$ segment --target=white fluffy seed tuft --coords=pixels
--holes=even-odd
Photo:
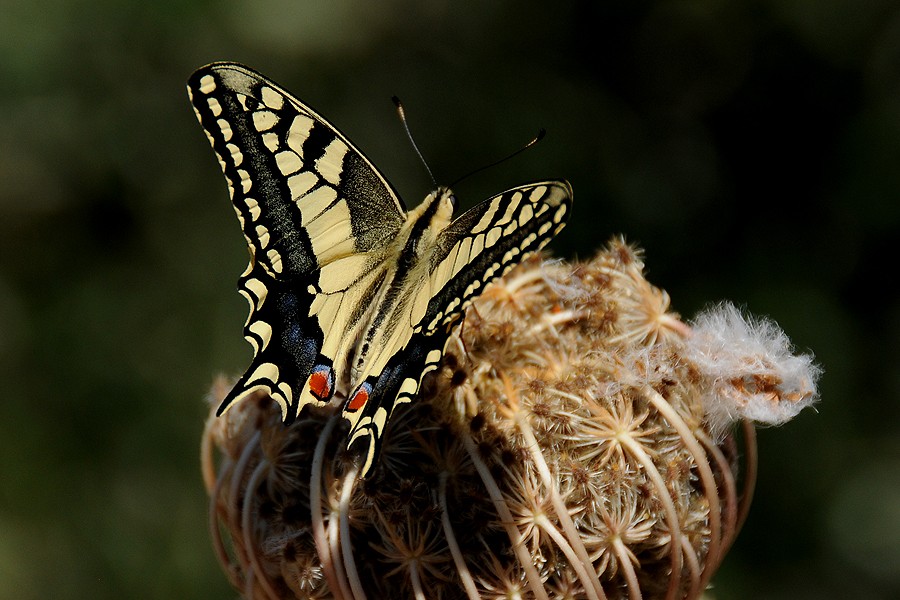
[[[810,354],[795,354],[791,342],[778,325],[769,319],[743,315],[733,304],[725,302],[712,307],[699,314],[692,322],[693,333],[687,341],[687,358],[697,367],[705,389],[702,399],[707,418],[713,431],[724,432],[736,419],[745,418],[761,424],[778,425],[785,423],[818,399],[817,382],[821,372]]]

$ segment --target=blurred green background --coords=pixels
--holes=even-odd
[[[900,304],[896,290],[900,208],[900,2],[885,0],[750,0],[490,2],[410,1],[111,2],[3,0],[0,6],[0,382],[0,598],[233,598],[210,548],[197,455],[207,391],[215,373],[239,374],[251,355],[240,333],[247,307],[234,288],[247,256],[218,165],[189,107],[183,84],[192,70],[212,60],[239,60],[269,75],[332,119],[379,165],[412,206],[431,186],[399,124],[389,97],[401,96],[418,142],[442,183],[521,147],[542,126],[550,133],[535,149],[463,182],[456,191],[465,206],[512,185],[541,177],[566,177],[574,184],[576,218],[552,247],[559,256],[586,257],[616,232],[645,247],[650,280],[671,292],[675,309],[688,317],[713,300],[730,299],[779,322],[801,350],[811,349],[825,369],[821,403],[783,428],[760,431],[761,469],[756,501],[739,541],[714,581],[717,598],[900,598]]]

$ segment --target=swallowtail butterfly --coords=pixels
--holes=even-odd
[[[343,399],[342,415],[350,424],[348,447],[362,451],[361,477],[373,466],[387,422],[396,406],[414,400],[424,374],[438,368],[450,330],[470,301],[491,281],[546,244],[563,227],[571,209],[572,189],[566,181],[540,181],[511,189],[482,202],[453,220],[456,199],[450,189],[439,187],[409,213],[390,183],[342,133],[308,106],[259,73],[236,63],[215,63],[197,70],[188,81],[189,98],[220,162],[251,256],[237,286],[251,306],[243,334],[255,350],[252,363],[219,407],[218,414],[259,388],[266,391],[279,403],[285,423],[294,420],[305,405],[326,405],[335,397]]]

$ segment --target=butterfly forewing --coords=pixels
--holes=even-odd
[[[350,426],[348,446],[360,449],[363,459],[360,475],[365,476],[377,458],[385,428],[395,407],[414,400],[424,375],[438,367],[450,329],[468,303],[494,279],[549,241],[563,227],[571,207],[571,189],[567,182],[545,181],[515,188],[484,201],[450,223],[437,204],[424,204],[409,214],[391,186],[366,157],[332,125],[272,81],[246,67],[232,63],[216,63],[199,69],[189,80],[188,89],[194,109],[218,157],[251,254],[250,264],[237,285],[251,306],[243,333],[254,349],[253,362],[222,403],[219,412],[256,389],[265,389],[281,406],[285,421],[293,420],[305,405],[328,403],[337,391],[347,396],[342,411]]]
[[[256,260],[272,275],[309,273],[335,259],[381,247],[398,232],[405,220],[405,208],[389,184],[363,155],[334,127],[276,84],[246,67],[229,63],[217,63],[198,70],[189,80],[188,89],[196,112],[220,160],[245,235]]]

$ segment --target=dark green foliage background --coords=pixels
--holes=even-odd
[[[544,126],[547,140],[518,158],[465,181],[455,190],[465,206],[517,183],[544,177],[567,177],[576,192],[575,219],[553,247],[557,255],[586,257],[616,232],[645,247],[650,280],[671,292],[675,308],[689,317],[709,302],[727,298],[778,321],[801,349],[812,349],[825,369],[819,413],[808,411],[783,428],[760,431],[761,471],[756,502],[739,542],[716,579],[716,598],[892,598],[900,594],[900,307],[896,287],[900,205],[900,3],[888,0],[782,0],[588,1],[460,3],[436,1],[97,2],[4,0],[0,20],[0,428],[0,598],[233,598],[210,549],[197,456],[207,389],[215,373],[239,374],[251,355],[239,332],[247,311],[234,286],[247,257],[218,166],[189,108],[183,85],[191,70],[212,60],[239,60],[268,74],[335,121],[379,165],[413,206],[431,187],[394,116],[390,95],[402,97],[418,141],[441,183],[516,149]]]

